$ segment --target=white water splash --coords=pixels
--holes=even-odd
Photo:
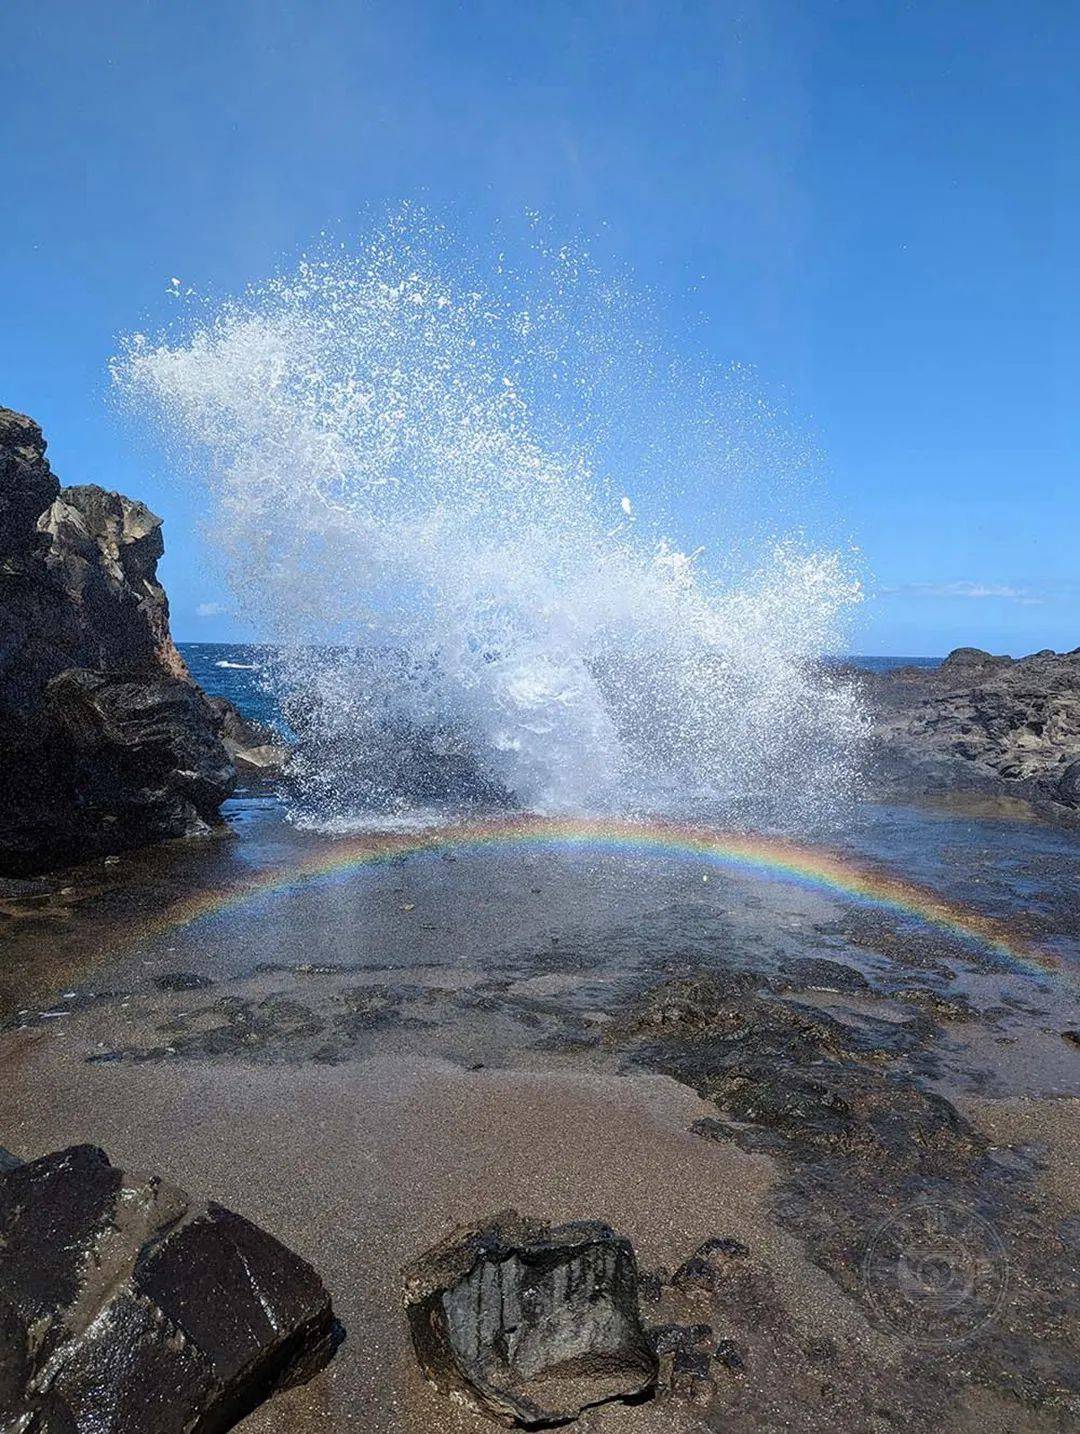
[[[624,470],[611,484],[596,477],[601,430],[611,433],[618,379],[642,367],[642,339],[629,337],[624,296],[566,250],[526,297],[497,280],[493,292],[465,279],[444,242],[437,259],[399,222],[358,255],[304,262],[167,340],[129,339],[113,370],[122,391],[207,457],[214,500],[213,530],[224,546],[239,607],[281,651],[270,680],[304,742],[293,776],[295,816],[335,828],[430,802],[505,799],[542,811],[690,809],[815,819],[850,789],[863,725],[855,697],[844,685],[814,676],[813,659],[837,648],[840,621],[860,590],[838,555],[806,552],[794,541],[775,541],[759,568],[734,585],[709,576],[706,553],[681,551],[644,523],[643,473]],[[703,403],[688,450],[709,454],[739,445]],[[683,473],[684,488],[710,491],[720,476],[713,470]]]

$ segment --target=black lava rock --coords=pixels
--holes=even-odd
[[[588,1406],[639,1396],[654,1388],[658,1373],[657,1356],[642,1327],[639,1314],[636,1264],[631,1244],[604,1225],[584,1221],[553,1228],[508,1210],[481,1224],[460,1230],[410,1264],[404,1272],[406,1306],[415,1350],[424,1375],[443,1392],[504,1424],[540,1427],[576,1418]]]
[[[308,1378],[331,1357],[337,1332],[328,1295],[314,1270],[265,1231],[219,1206],[201,1207],[159,1178],[128,1174],[111,1165],[103,1150],[76,1145],[11,1169],[0,1178],[0,1427],[74,1434],[210,1434],[227,1429],[275,1390]]]

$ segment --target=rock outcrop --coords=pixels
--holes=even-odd
[[[275,1390],[306,1380],[330,1359],[337,1334],[329,1297],[313,1268],[257,1226],[217,1205],[201,1206],[159,1178],[124,1173],[94,1146],[74,1146],[0,1173],[0,1427],[35,1434],[204,1434],[226,1430]]]
[[[905,794],[935,794],[962,790],[1012,796],[1080,811],[1080,648],[1062,655],[1047,650],[1016,660],[962,647],[935,669],[907,667],[880,674],[860,675],[875,730],[875,770],[885,786]]]
[[[162,839],[207,831],[235,781],[235,771],[219,732],[220,719],[191,678],[169,634],[167,599],[155,573],[163,548],[160,520],[143,504],[93,486],[62,487],[49,465],[40,427],[25,416],[0,408],[0,872],[27,873],[60,862]]]
[[[552,1228],[508,1210],[482,1224],[459,1231],[411,1264],[405,1271],[405,1299],[415,1351],[426,1377],[446,1394],[505,1425],[535,1428],[566,1422],[597,1403],[643,1395],[655,1387],[658,1371],[657,1353],[645,1335],[639,1316],[636,1261],[630,1243],[602,1224],[582,1222]]]

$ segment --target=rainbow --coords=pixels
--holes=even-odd
[[[407,855],[430,855],[516,849],[578,849],[599,854],[689,860],[732,874],[767,878],[833,894],[857,904],[889,912],[906,921],[916,921],[984,950],[1013,968],[1043,976],[1060,971],[1061,961],[1010,930],[1004,923],[945,899],[933,891],[828,850],[781,839],[662,821],[513,816],[405,833],[372,833],[332,842],[289,866],[269,868],[240,886],[201,892],[176,902],[139,931],[143,937],[176,930],[243,905],[260,896],[302,886]]]

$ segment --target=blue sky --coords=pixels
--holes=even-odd
[[[118,0],[103,8],[71,0],[8,0],[0,59],[0,147],[5,155],[0,267],[4,298],[0,399],[42,422],[63,481],[96,481],[146,499],[167,520],[164,574],[180,639],[222,639],[233,633],[221,590],[206,563],[196,496],[137,446],[109,406],[106,365],[121,333],[168,320],[170,277],[224,292],[269,272],[325,229],[354,234],[372,213],[414,198],[477,231],[535,208],[558,232],[595,234],[598,261],[631,266],[655,295],[676,342],[683,329],[719,361],[747,363],[820,445],[831,502],[874,576],[855,644],[861,651],[935,655],[963,642],[1013,652],[1080,645],[1080,474],[1077,461],[1077,9],[1066,3],[934,3],[627,0],[472,0],[194,0],[185,6]]]

